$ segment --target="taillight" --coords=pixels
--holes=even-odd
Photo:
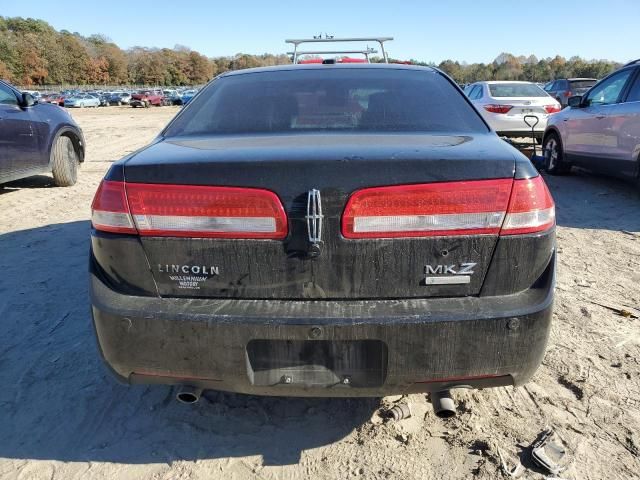
[[[564,94],[565,97],[569,97],[572,96],[572,92],[570,91],[565,91]]]
[[[128,233],[138,233],[144,236],[156,236],[210,238],[242,238],[281,239],[286,237],[288,230],[286,214],[278,197],[272,192],[260,189],[225,187],[128,183],[104,181],[96,195],[96,200],[103,188],[119,188],[125,201],[126,211],[120,212],[127,215],[133,227],[130,231],[115,230],[109,226],[94,220],[95,229]]]
[[[532,233],[544,231],[555,225],[555,207],[553,199],[541,175],[530,179],[515,180],[506,216],[500,234],[505,235],[510,235]]]
[[[92,224],[95,229],[108,232],[119,233],[137,234],[137,232],[129,211],[124,184],[123,182],[106,180],[101,182],[92,202]]]
[[[550,114],[559,112],[561,109],[559,105],[555,104],[553,105],[547,105],[544,107],[546,111],[546,112]]]
[[[506,114],[514,107],[511,105],[488,104],[486,104],[488,105],[484,105],[484,109],[492,113]]]
[[[342,217],[342,234],[346,239],[472,235],[509,235],[542,232],[555,225],[555,212],[553,200],[542,178],[538,177],[520,180],[504,179],[454,182],[369,188],[355,192],[349,199]]]
[[[342,220],[342,233],[345,238],[375,238],[416,237],[446,235],[497,234],[500,230],[509,201],[513,179],[508,179],[450,182],[370,188],[355,192],[350,198],[345,208]]]

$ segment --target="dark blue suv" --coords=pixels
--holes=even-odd
[[[7,83],[0,81],[0,184],[35,175],[52,172],[56,186],[70,186],[76,183],[79,166],[84,160],[85,145],[81,129],[64,109],[52,104],[38,104],[31,95],[22,93]]]

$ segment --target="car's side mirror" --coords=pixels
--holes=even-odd
[[[583,97],[581,96],[570,96],[568,100],[568,105],[573,108],[578,108],[582,106]]]
[[[23,93],[22,96],[21,102],[21,106],[25,108],[30,107],[36,104],[37,102],[34,97],[30,94],[27,93]]]

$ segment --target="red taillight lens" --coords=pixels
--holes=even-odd
[[[565,97],[569,97],[572,96],[572,92],[570,91],[565,91],[564,94]]]
[[[545,108],[546,112],[550,114],[559,112],[561,109],[559,105],[547,105],[543,108]]]
[[[127,233],[138,233],[144,236],[164,236],[181,237],[282,239],[286,237],[288,230],[286,214],[278,197],[272,192],[260,189],[245,188],[129,183],[103,181],[95,197],[104,196],[101,192],[106,189],[120,192],[120,204],[124,203],[124,207],[120,206],[121,222],[126,216],[129,220],[129,230],[125,231],[95,217],[101,214],[101,210],[93,208],[94,227],[99,230]]]
[[[344,237],[352,239],[498,234],[511,235],[545,231],[555,225],[555,210],[553,200],[542,178],[538,177],[520,180],[504,179],[454,182],[370,188],[355,192],[349,199],[342,218],[342,233]]]
[[[509,112],[513,107],[512,105],[487,104],[489,105],[484,105],[484,109],[492,113],[505,114]]]
[[[136,234],[137,232],[130,214],[127,201],[124,183],[117,181],[105,181],[101,182],[92,202],[92,223],[94,228],[103,231],[117,233],[125,233]]]
[[[553,199],[541,175],[530,179],[514,180],[513,189],[506,216],[501,231],[501,235],[509,235],[531,233],[544,231],[555,225],[555,207]]]
[[[498,179],[493,180],[467,181],[371,188],[355,192],[349,199],[342,218],[342,233],[344,237],[353,239],[362,238],[416,237],[446,235],[498,234],[508,205],[513,179]]]

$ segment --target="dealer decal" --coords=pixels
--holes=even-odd
[[[181,289],[200,289],[200,285],[208,279],[219,275],[219,266],[194,265],[162,264],[158,264],[158,273],[166,273],[171,281],[177,283],[177,287]]]

